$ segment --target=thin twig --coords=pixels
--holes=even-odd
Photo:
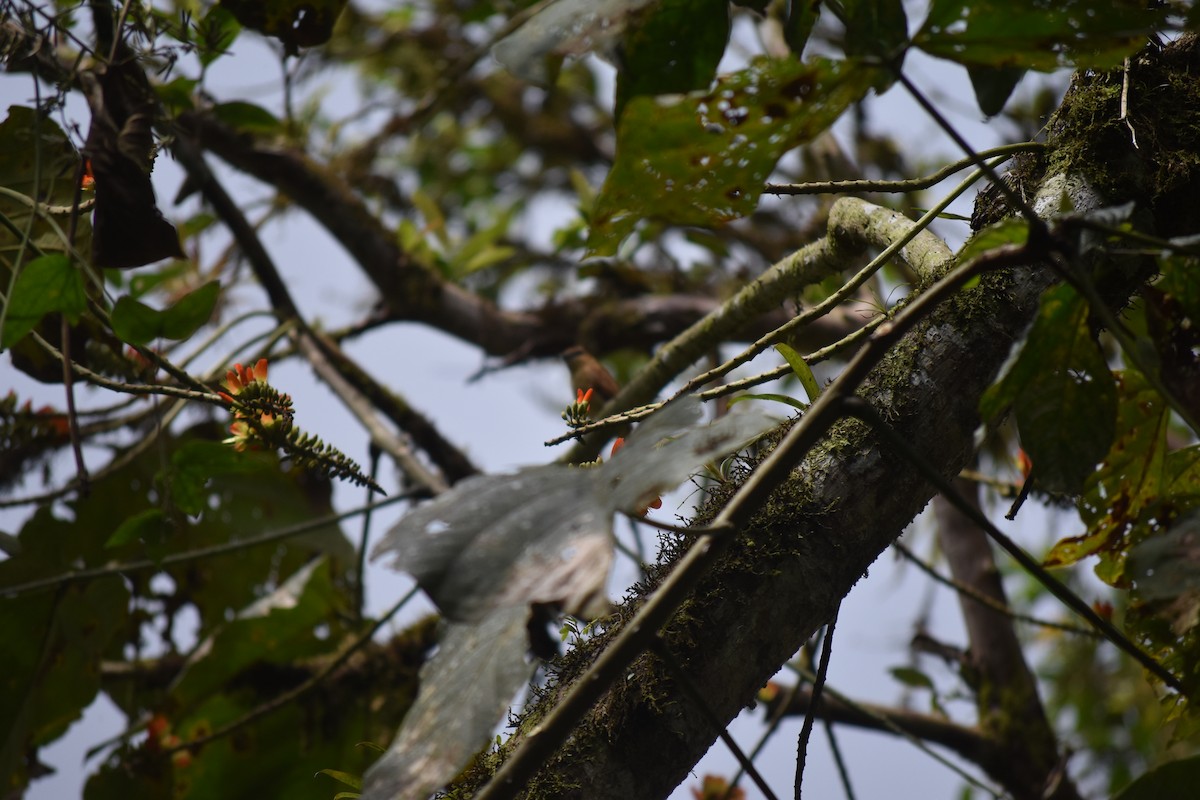
[[[225,401],[216,394],[208,390],[202,391],[187,389],[165,384],[141,384],[125,383],[110,379],[72,361],[72,370],[90,384],[121,393],[136,395],[160,395],[208,403],[215,406],[226,407]],[[60,359],[62,352],[34,331],[29,334],[45,351]]]
[[[855,800],[855,796],[850,779],[850,774],[844,759],[832,722],[826,719],[822,721],[823,725],[838,774],[844,790],[847,800]]]
[[[763,193],[788,196],[833,193],[894,192],[898,193],[918,191],[932,187],[954,174],[977,163],[977,158],[965,158],[948,165],[926,176],[912,179],[891,181],[862,180],[825,181],[796,184],[766,184]],[[1044,151],[1047,145],[1037,142],[1021,142],[996,147],[979,152],[978,157],[989,159],[1000,155],[1009,156],[1017,153]]]
[[[768,800],[779,800],[755,766],[733,739],[712,710],[703,694],[698,690],[660,636],[656,636],[652,639],[650,650],[662,660],[668,671],[678,682],[684,694],[690,698],[705,719],[717,732],[720,738],[734,756],[741,767]]]
[[[896,551],[935,581],[1013,620],[1042,627],[1094,638],[1104,638],[1097,630],[1074,625],[1042,619],[1016,612],[1006,605],[972,587],[953,578],[943,575],[898,540],[891,545]]]
[[[161,752],[164,757],[183,750],[195,752],[203,745],[225,737],[297,699],[316,687],[347,661],[352,655],[373,638],[376,633],[418,593],[419,587],[414,587],[398,601],[365,631],[353,640],[322,669],[303,683],[258,706],[237,719],[208,733],[170,747],[164,747]]]
[[[838,615],[836,610],[826,626],[817,672],[812,691],[812,703],[809,711],[805,716],[798,739],[794,792],[795,800],[802,800],[802,785],[808,745],[815,717],[815,710],[819,705],[826,680],[831,659],[832,645]]]
[[[999,176],[993,165],[988,163],[985,157],[976,151],[949,122],[916,85],[899,69],[894,72],[897,79],[922,108],[983,172],[997,189],[1002,193],[1013,209],[1017,210],[1031,226],[1031,238],[1034,231],[1046,233],[1046,224],[1020,195]]]
[[[923,753],[956,774],[968,783],[997,798],[1003,797],[1001,793],[990,787],[932,748],[926,740],[942,745],[969,759],[989,743],[980,731],[958,725],[947,720],[904,710],[895,710],[856,701],[826,685],[825,692],[829,698],[823,702],[819,713],[829,721],[891,733],[907,741]],[[815,680],[815,675],[788,662],[784,666],[799,677],[809,681]],[[803,704],[806,713],[811,700],[810,695]],[[830,700],[845,708],[839,710]]]
[[[1120,99],[1120,109],[1119,120],[1123,121],[1127,127],[1131,135],[1131,143],[1135,149],[1140,149],[1137,141],[1136,132],[1128,116],[1128,104],[1130,84],[1130,79],[1131,59],[1127,56],[1124,60],[1122,72],[1122,87]]]
[[[0,587],[0,597],[9,598],[112,575],[149,570],[159,570],[166,567],[227,554],[257,546],[294,537],[397,502],[413,499],[421,493],[415,491],[397,494],[368,505],[336,514],[329,515],[255,536],[168,555],[160,559],[145,559],[127,562],[112,563],[99,567],[75,570],[31,581]]]
[[[958,493],[951,482],[947,480],[881,418],[875,409],[859,398],[847,398],[843,404],[844,410],[867,423],[920,471],[925,478],[944,495],[947,501],[979,526],[1024,569],[1065,605],[1094,627],[1108,640],[1177,692],[1190,699],[1191,695],[1181,680],[1129,639],[1109,621],[1102,617],[1068,587],[1052,575],[1037,561],[1001,531],[977,508]]]
[[[363,516],[361,533],[357,556],[355,575],[355,617],[361,623],[364,614],[366,581],[366,568],[367,548],[372,517],[372,508],[368,507]],[[372,483],[376,482],[381,451],[372,445],[369,449],[369,476]],[[373,489],[367,485],[367,505],[370,506],[370,502],[373,496]]]
[[[920,234],[956,199],[982,177],[982,171],[976,170],[911,225],[903,235],[888,244],[881,253],[860,270],[836,291],[824,300],[758,340],[719,367],[692,378],[680,393],[690,391],[726,374],[735,368],[751,360],[775,343],[783,340],[799,328],[828,313],[837,305],[852,295],[872,275],[903,250],[905,246]],[[1001,163],[1004,159],[997,159],[993,164]]]

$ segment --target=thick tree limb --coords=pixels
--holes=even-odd
[[[1005,785],[1024,784],[1026,796],[1039,796],[1061,761],[1056,738],[1040,701],[1035,678],[1027,664],[1010,617],[965,595],[958,595],[969,640],[968,659],[981,727],[993,752],[982,753],[975,761],[986,769],[1003,771]],[[938,523],[938,539],[954,578],[1007,608],[1007,600],[987,536],[968,518],[940,496],[933,501]],[[978,508],[978,486],[960,478],[955,484],[961,495]],[[1065,799],[1079,797],[1071,781],[1062,779],[1053,797]]]
[[[842,421],[819,442],[691,593],[664,633],[688,674],[719,718],[732,719],[769,677],[828,616],[873,560],[929,500],[934,491],[907,462],[860,422]],[[940,308],[906,337],[875,369],[860,394],[935,468],[948,477],[957,474],[973,454],[978,400],[1034,312],[1041,292],[1055,280],[1049,269],[1032,265],[991,277]],[[569,739],[556,740],[557,752],[528,785],[527,797],[653,798],[666,797],[713,742],[703,715],[678,691],[671,678],[644,656],[622,672],[622,679],[599,700]],[[1138,185],[1131,173],[1151,174],[1168,153],[1124,150],[1094,155],[1096,106],[1087,105],[1074,120],[1070,95],[1053,130],[1049,163],[1056,169],[1035,206],[1043,215],[1057,212],[1064,191],[1079,212],[1103,205],[1105,195],[1085,178],[1088,166],[1126,158],[1123,180]],[[1134,263],[1110,270],[1115,302],[1125,298],[1143,277]],[[560,685],[546,694],[550,706],[567,694],[580,667],[567,665]],[[1141,197],[1127,185],[1101,185],[1125,199]],[[1106,76],[1091,72],[1078,79],[1083,91]],[[640,601],[620,611],[621,620],[633,616]],[[710,520],[721,497],[696,522]],[[542,719],[546,709],[534,707],[529,719]],[[537,725],[522,733],[539,737]],[[520,733],[513,745],[523,747]]]
[[[927,743],[939,745],[948,749],[974,764],[987,760],[987,752],[994,746],[978,728],[957,724],[943,717],[868,703],[856,702],[852,704],[823,693],[815,710],[816,716],[822,720],[868,730],[890,733],[903,732],[911,735]],[[812,690],[807,688],[799,688],[792,694],[787,706],[775,712],[788,716],[804,716],[812,707]]]

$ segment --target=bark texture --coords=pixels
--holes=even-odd
[[[754,698],[755,693],[823,622],[877,557],[929,501],[934,491],[901,454],[889,450],[864,423],[843,419],[773,495],[665,631],[669,648],[720,721],[729,721]],[[1135,59],[1134,78],[1130,117],[1143,130],[1157,134],[1139,133],[1140,148],[1133,148],[1119,113],[1121,73],[1086,73],[1079,76],[1051,128],[1048,180],[1022,175],[1019,187],[1031,197],[1041,184],[1037,206],[1049,215],[1059,210],[1063,191],[1078,211],[1132,199],[1164,220],[1158,226],[1176,235],[1195,231],[1197,221],[1181,226],[1179,206],[1163,202],[1187,185],[1195,193],[1200,171],[1180,172],[1178,149],[1196,151],[1174,138],[1180,126],[1162,116],[1166,109],[1194,107],[1195,41],[1188,36],[1163,53],[1150,52]],[[908,335],[874,371],[861,393],[898,432],[946,476],[955,476],[973,456],[978,401],[1035,313],[1041,293],[1056,280],[1046,266],[1033,265],[990,277],[945,305]],[[614,686],[528,787],[526,796],[564,798],[660,798],[668,796],[717,737],[718,732],[652,655],[643,655],[620,684]],[[1100,274],[1115,305],[1120,305],[1146,276],[1137,263],[1113,264]],[[578,669],[568,664],[544,702],[552,702]],[[1009,789],[1021,797],[1033,796],[1034,775]],[[1117,177],[1106,174],[1119,163]]]

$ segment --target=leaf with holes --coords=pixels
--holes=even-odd
[[[1130,544],[1144,537],[1145,529],[1142,523],[1146,510],[1161,495],[1166,474],[1166,427],[1168,410],[1163,400],[1136,371],[1125,371],[1117,375],[1118,403],[1114,442],[1100,468],[1088,477],[1078,504],[1080,516],[1087,529],[1085,534],[1058,541],[1045,560],[1050,567],[1068,565],[1090,555],[1099,554],[1102,560],[1097,572],[1109,582],[1118,582],[1123,575],[1125,554]]]
[[[636,97],[629,102],[617,126],[616,158],[592,212],[589,246],[593,254],[611,254],[639,220],[647,218],[678,225],[712,226],[748,215],[756,208],[762,186],[784,153],[827,129],[851,104],[862,98],[873,83],[876,70],[858,63],[818,59],[802,64],[793,59],[774,60],[761,58],[742,71],[720,78],[711,90],[670,97]]]
[[[929,54],[970,66],[1024,68],[1045,71],[1066,67],[1111,68],[1142,46],[1166,20],[1167,9],[1147,10],[1146,4],[1136,0],[966,0],[934,0],[924,24],[913,40],[915,45]]]

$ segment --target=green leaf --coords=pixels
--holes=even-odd
[[[1196,275],[1200,273],[1200,261],[1193,257],[1175,256],[1169,256],[1159,259],[1158,264],[1162,276],[1156,287],[1167,294],[1172,301],[1178,303],[1193,327],[1200,327],[1200,281],[1196,280]]]
[[[437,200],[431,195],[417,188],[411,195],[411,200],[415,208],[421,213],[425,223],[424,230],[432,233],[444,247],[449,244],[449,236],[446,229],[446,220]]]
[[[272,135],[282,132],[283,124],[272,114],[262,107],[252,103],[241,101],[232,101],[216,105],[213,109],[213,113],[216,118],[239,131],[255,135],[264,136]]]
[[[327,768],[319,770],[316,774],[323,774],[328,776],[339,782],[356,790],[362,789],[362,781],[360,776],[337,770]]]
[[[882,59],[899,71],[908,42],[907,21],[902,0],[843,0],[846,30],[844,45],[846,56]],[[884,92],[894,82],[896,73],[891,69],[878,71],[875,88],[878,93]]]
[[[926,688],[932,690],[935,688],[933,681],[924,673],[914,668],[908,667],[892,667],[888,671],[892,676],[905,685],[916,688]]]
[[[802,52],[820,15],[821,0],[791,0],[786,19],[783,24],[783,35],[792,53],[799,56]]]
[[[160,509],[155,508],[146,510],[126,519],[105,542],[105,548],[112,548],[139,541],[150,543],[157,543],[163,540],[172,530],[168,518]]]
[[[735,396],[729,399],[728,405],[732,406],[740,402],[748,400],[763,400],[782,403],[793,407],[803,411],[808,408],[808,404],[788,395],[776,393],[744,393]]]
[[[190,110],[194,107],[193,94],[198,84],[197,80],[180,76],[166,83],[154,85],[155,91],[162,103],[172,112],[176,114],[185,111]]]
[[[1193,796],[1200,783],[1200,756],[1194,756],[1166,763],[1148,771],[1116,795],[1113,800],[1165,800],[1169,798],[1183,798]]]
[[[49,114],[39,114],[29,107],[11,106],[5,119],[0,125],[0,185],[21,195],[23,199],[0,196],[0,214],[13,226],[0,225],[0,249],[13,253],[28,230],[28,241],[35,244],[37,248],[27,248],[25,258],[31,260],[46,251],[63,251],[67,249],[62,239],[66,232],[65,217],[60,217],[57,226],[34,212],[25,198],[36,197],[49,205],[70,206],[75,198],[75,182],[81,163],[81,157],[68,137]],[[91,219],[89,214],[82,214],[78,220],[75,247],[84,252],[90,249]],[[10,274],[7,261],[0,268],[0,286],[7,286]]]
[[[347,0],[220,0],[220,6],[226,9],[244,26],[280,40],[289,54],[295,54],[299,47],[311,47],[323,44],[330,38],[335,23]]]
[[[1127,575],[1133,580],[1139,600],[1169,600],[1178,602],[1181,597],[1191,596],[1189,603],[1193,609],[1196,598],[1200,598],[1200,529],[1200,516],[1193,510],[1172,521],[1169,530],[1155,532],[1132,548],[1127,559]],[[1195,627],[1194,621],[1186,627]]]
[[[513,257],[518,252],[514,247],[503,245],[487,245],[470,256],[459,268],[463,274],[470,274],[490,267],[496,264],[501,263]]]
[[[680,93],[707,88],[715,77],[717,66],[725,50],[730,30],[729,5],[727,0],[663,0],[646,13],[637,17],[628,30],[620,48],[614,116],[619,119],[629,100],[636,96]]]
[[[1022,245],[1027,241],[1029,226],[1026,221],[1016,218],[1009,218],[985,227],[972,236],[959,251],[957,258],[959,264],[965,264],[999,247],[1012,244]]]
[[[62,313],[74,324],[87,306],[83,277],[65,254],[53,253],[36,258],[25,265],[18,276],[3,314],[3,328],[0,337],[0,349],[7,349],[22,339],[49,313]]]
[[[981,111],[988,117],[994,116],[1002,111],[1013,91],[1027,72],[1024,68],[1012,67],[968,66],[968,73]]]
[[[338,605],[327,558],[322,557],[308,562],[273,591],[239,611],[236,618],[221,627],[197,647],[176,679],[172,691],[172,700],[186,707],[214,694],[249,667],[258,664],[291,664],[300,659],[328,651],[330,643],[317,636],[317,629],[336,615]]]
[[[1044,295],[1038,315],[1017,360],[1006,377],[986,392],[980,406],[985,419],[994,418],[1009,402],[1013,405],[1023,447],[1033,461],[1040,484],[1053,491],[1077,492],[1107,452],[1114,438],[1117,409],[1116,387],[1104,355],[1094,337],[1088,321],[1089,304],[1068,285],[1055,286]]]
[[[214,5],[197,25],[198,45],[198,57],[202,66],[206,68],[220,57],[226,54],[241,31],[241,26],[235,16],[226,8],[221,5]]]
[[[1147,383],[1140,373],[1127,370],[1117,375],[1118,402],[1114,441],[1101,467],[1088,478],[1078,504],[1080,516],[1087,529],[1084,535],[1064,539],[1056,544],[1045,559],[1049,566],[1069,565],[1089,555],[1101,554],[1106,580],[1118,581],[1123,573],[1125,553],[1129,546],[1145,536],[1143,521],[1147,510],[1163,492],[1166,474],[1166,426],[1168,409],[1164,401]]]
[[[90,582],[61,588],[57,594],[36,594],[0,599],[0,658],[5,666],[0,672],[0,731],[0,768],[7,785],[21,785],[26,779],[27,754],[60,737],[94,699],[100,687],[100,662],[128,623],[129,594],[121,578],[113,576]],[[22,566],[18,560],[17,569],[7,570],[9,579]]]
[[[181,445],[171,457],[171,467],[165,474],[171,498],[177,508],[189,515],[196,515],[205,509],[208,495],[207,487],[211,479],[222,476],[243,475],[267,470],[267,465],[260,460],[220,443],[205,441],[190,441]]]
[[[821,392],[821,388],[808,364],[796,350],[785,344],[780,343],[773,346],[787,362],[805,390],[810,402],[815,401]]]
[[[927,19],[913,40],[914,44],[929,54],[970,66],[1006,68],[1020,68],[1049,71],[1064,67],[1106,68],[1115,66],[1143,45],[1166,20],[1166,9],[1150,10],[1139,0],[933,0]]]
[[[220,283],[212,281],[191,292],[168,309],[158,311],[130,296],[123,296],[117,302],[111,315],[113,328],[118,337],[129,343],[142,345],[159,338],[182,340],[191,336],[210,319],[220,294]]]
[[[872,86],[875,70],[861,64],[817,59],[804,65],[793,59],[773,60],[760,57],[746,69],[719,79],[712,90],[677,97],[636,97],[629,102],[618,124],[616,159],[597,200],[591,221],[591,254],[610,255],[641,218],[651,218],[672,224],[710,226],[750,214],[755,209],[764,182],[784,153],[825,130]]]

